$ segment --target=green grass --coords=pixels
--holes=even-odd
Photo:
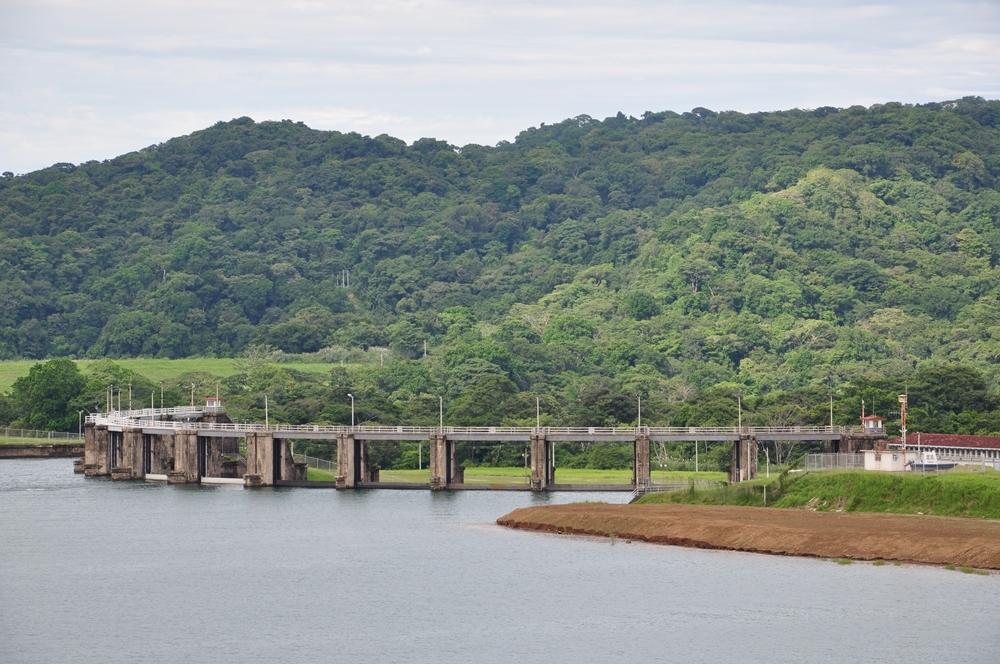
[[[80,445],[84,442],[80,440],[55,439],[35,438],[28,438],[6,437],[0,436],[0,446],[7,445]]]
[[[819,510],[841,509],[848,511],[946,515],[1000,519],[1000,477],[994,474],[987,475],[959,472],[925,476],[896,473],[832,472],[805,475],[789,484],[775,507],[807,507]]]
[[[631,484],[631,470],[557,469],[556,482],[563,484]],[[465,469],[465,482],[471,484],[527,484],[528,481],[523,467],[471,467]],[[430,483],[429,469],[419,470],[380,470],[380,482],[397,482]],[[724,474],[708,472],[654,471],[652,474],[654,482],[685,481],[689,479],[703,479],[714,480],[724,478]],[[335,473],[309,468],[308,477],[309,481],[333,481]]]
[[[307,468],[307,481],[328,482],[334,482],[336,478],[336,473],[334,472],[324,470],[315,468]]]
[[[1000,475],[954,472],[938,475],[917,475],[897,473],[849,472],[827,472],[800,475],[794,478],[786,477],[768,485],[768,506],[780,508],[805,508],[820,511],[845,511],[924,514],[1000,519]],[[729,484],[717,488],[650,494],[640,499],[640,503],[672,503],[762,506],[764,486],[747,483],[737,485]]]
[[[143,376],[155,383],[173,381],[188,373],[206,373],[222,378],[235,374],[234,359],[228,358],[198,358],[170,359],[138,358],[136,359],[115,359],[114,362]],[[38,361],[32,360],[17,360],[15,361],[0,361],[0,392],[7,392],[17,379],[28,374],[30,367]],[[328,363],[308,363],[286,362],[280,364],[281,367],[308,373],[328,373],[336,365]],[[95,360],[76,360],[79,366],[84,373],[88,365],[92,364]]]

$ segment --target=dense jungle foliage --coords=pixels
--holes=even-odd
[[[256,123],[245,117],[104,162],[61,164],[28,175],[3,174],[0,186],[0,358],[244,356],[245,369],[220,388],[246,416],[262,416],[262,394],[270,394],[273,418],[291,422],[350,420],[348,393],[355,394],[359,421],[436,423],[441,395],[449,424],[533,423],[537,396],[547,423],[590,424],[636,421],[636,397],[642,395],[644,424],[735,424],[738,394],[750,421],[763,424],[824,423],[833,393],[837,423],[856,423],[862,401],[888,415],[900,390],[910,389],[915,429],[1000,433],[995,399],[1000,357],[1000,102],[969,98],[952,102],[745,114],[702,109],[594,119],[584,116],[523,131],[513,143],[458,148],[428,137],[408,145],[396,138],[320,131],[289,121]],[[323,381],[282,368],[281,358],[302,356],[334,362]],[[0,419],[39,422],[22,408],[17,386],[0,406]],[[92,386],[94,407],[103,403],[103,391]]]

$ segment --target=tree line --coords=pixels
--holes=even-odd
[[[508,144],[455,146],[430,138],[407,144],[391,137],[317,131],[300,123],[235,120],[107,161],[65,164],[0,181],[0,358],[250,357],[261,347],[288,356],[347,362],[320,380],[273,361],[268,375],[244,372],[243,394],[281,393],[285,421],[344,421],[344,393],[369,394],[360,406],[370,420],[433,421],[442,396],[453,422],[532,421],[536,397],[554,422],[606,424],[633,420],[639,395],[664,424],[733,422],[737,396],[763,421],[822,423],[831,393],[840,423],[855,422],[866,389],[877,409],[892,409],[896,394],[933,370],[968,378],[969,407],[927,403],[926,430],[1000,432],[991,419],[1000,355],[1000,102],[968,98],[949,102],[742,114],[701,109],[596,119],[585,116],[525,130]],[[28,421],[12,394],[4,404],[7,420]]]

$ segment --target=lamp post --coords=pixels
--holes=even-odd
[[[350,394],[346,395],[350,398],[351,402],[351,426],[353,430],[355,423],[355,407],[354,398],[353,394],[348,393]]]
[[[637,395],[638,403],[638,417],[637,424],[640,429],[641,427],[641,396]]]
[[[536,429],[540,429],[540,399],[536,394]]]
[[[79,410],[81,411],[78,411],[78,434],[82,436],[82,416],[83,410]]]
[[[443,430],[443,396],[439,395],[439,428]]]
[[[269,429],[269,418],[268,401],[268,397],[269,396],[265,395],[265,427]]]
[[[160,408],[163,409],[164,405],[164,391],[163,382],[161,381],[159,385],[160,385],[160,391],[161,395]]]

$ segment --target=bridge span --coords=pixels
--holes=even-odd
[[[721,427],[466,427],[295,425],[232,422],[220,405],[117,411],[87,416],[84,457],[76,468],[88,476],[109,476],[118,480],[164,479],[172,483],[194,483],[219,479],[254,486],[303,486],[306,480],[304,465],[293,462],[290,442],[299,439],[337,441],[336,489],[379,487],[377,471],[369,461],[366,441],[428,441],[429,448],[430,490],[463,489],[464,470],[457,460],[455,442],[523,442],[529,444],[531,472],[529,486],[533,491],[560,490],[555,480],[555,444],[559,442],[632,442],[634,447],[632,488],[643,491],[651,485],[650,443],[666,441],[734,442],[729,480],[737,483],[757,477],[757,441],[792,440],[824,441],[828,452],[851,452],[873,448],[875,442],[886,438],[883,431],[840,426]],[[239,456],[240,439],[245,439],[246,459]]]

